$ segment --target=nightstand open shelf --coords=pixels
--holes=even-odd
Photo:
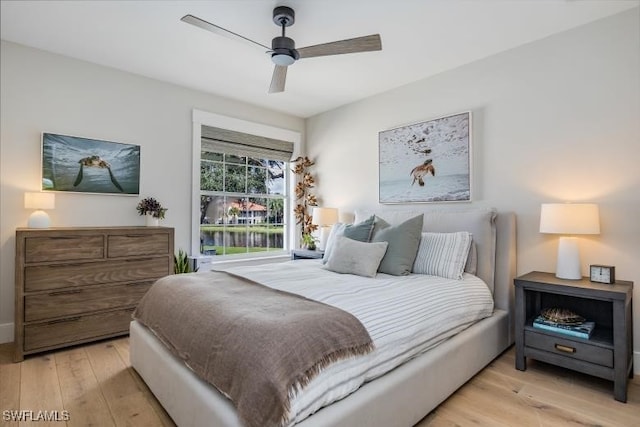
[[[585,278],[578,280],[557,279],[552,273],[532,272],[514,279],[516,291],[516,369],[525,370],[527,357],[578,371],[610,380],[614,382],[614,396],[617,401],[626,402],[627,396],[627,378],[633,378],[632,329],[632,298],[633,282],[617,281],[613,285],[594,283]],[[588,340],[557,332],[540,329],[533,326],[533,321],[544,308],[564,308],[572,311],[597,324],[591,336]]]

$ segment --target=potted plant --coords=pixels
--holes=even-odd
[[[191,265],[189,261],[187,253],[180,248],[178,252],[174,257],[174,274],[190,273],[198,270],[192,270]]]
[[[316,249],[316,245],[317,239],[315,238],[310,234],[303,234],[301,239],[303,247],[309,250],[314,250]]]
[[[149,227],[149,225],[157,226],[159,219],[164,219],[167,209],[162,207],[162,206],[154,197],[149,197],[144,199],[139,202],[136,208],[140,216],[146,216],[146,223]]]

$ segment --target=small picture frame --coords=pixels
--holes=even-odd
[[[606,265],[590,265],[590,281],[598,283],[611,284],[615,284],[615,267]]]

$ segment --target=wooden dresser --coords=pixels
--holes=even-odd
[[[83,227],[79,228],[18,229],[16,233],[15,330],[15,361],[20,361],[29,354],[110,337],[127,334],[132,312],[141,298],[156,279],[173,273],[174,229],[162,227],[105,227],[95,228]]]

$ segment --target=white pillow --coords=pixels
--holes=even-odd
[[[427,232],[422,234],[418,251],[413,267],[413,273],[433,275],[453,279],[462,279],[462,275],[468,256],[472,238],[470,232],[438,233],[431,233]]]
[[[368,277],[375,277],[381,261],[385,254],[388,244],[387,242],[367,243],[354,240],[341,235],[335,236],[331,254],[326,265],[327,269],[334,272],[351,274]]]

